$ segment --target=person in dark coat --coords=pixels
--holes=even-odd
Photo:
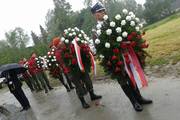
[[[6,83],[10,91],[15,97],[21,105],[22,106],[22,110],[21,111],[27,110],[31,108],[30,104],[22,88],[22,84],[18,78],[17,73],[16,75],[15,71],[9,71],[11,72],[6,73],[5,77],[6,79],[5,83]]]
[[[124,92],[131,102],[133,106],[136,111],[141,111],[143,110],[143,106],[141,105],[146,104],[151,104],[152,102],[152,100],[145,99],[141,94],[136,84],[136,87],[134,87],[132,82],[130,80],[129,75],[128,77],[127,73],[125,73],[120,75],[121,77],[117,80]],[[91,8],[91,12],[95,18],[97,22],[97,24],[103,24],[103,18],[105,14],[106,16],[106,10],[102,4],[98,2],[99,3],[97,3]],[[95,29],[93,29],[92,32],[93,32],[93,36],[92,37],[94,41],[98,38],[98,36]],[[92,44],[94,44],[93,42]]]

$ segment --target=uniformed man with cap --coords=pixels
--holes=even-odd
[[[143,110],[143,106],[141,105],[147,104],[151,104],[152,102],[152,100],[145,99],[141,94],[137,86],[134,89],[132,82],[130,80],[129,76],[126,74],[121,74],[122,77],[121,78],[117,80],[124,92],[131,102],[133,106],[136,111],[141,111]],[[103,24],[103,19],[104,15],[108,14],[106,12],[106,11],[105,7],[100,3],[99,2],[97,3],[91,8],[91,12],[96,20],[97,22],[97,24]],[[98,36],[96,32],[96,30],[91,31],[93,32],[93,40],[96,40],[94,39],[98,38]],[[122,82],[123,81],[125,82]]]

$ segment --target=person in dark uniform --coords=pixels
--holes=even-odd
[[[89,92],[91,100],[93,101],[94,100],[100,99],[103,97],[99,95],[96,95],[94,92],[94,91],[92,82],[89,75],[88,71],[84,70],[86,71],[84,73],[79,70],[79,71],[76,72],[76,74],[72,74],[71,72],[71,74],[73,78],[72,82],[74,83],[76,90],[77,95],[81,102],[83,108],[85,108],[85,109],[90,107],[86,102],[84,98],[84,95],[88,94],[86,93]],[[61,57],[58,57],[57,60],[61,63],[61,67],[62,67],[65,73],[68,73],[68,71],[66,71],[65,66]],[[57,48],[61,49],[64,45],[60,40],[59,38],[59,43],[57,44]],[[59,53],[61,53],[60,51]],[[60,54],[59,56],[61,56]],[[57,53],[58,55],[58,52]]]
[[[5,84],[6,83],[10,91],[15,97],[21,105],[23,107],[21,111],[27,110],[32,107],[30,105],[30,104],[24,92],[21,87],[22,87],[22,84],[18,78],[16,73],[13,71],[11,71],[5,74],[6,78]]]
[[[121,77],[117,80],[124,92],[131,102],[133,106],[136,111],[141,111],[143,110],[143,106],[141,105],[147,104],[151,104],[152,102],[152,100],[145,99],[141,94],[136,84],[136,87],[134,87],[132,82],[131,82],[129,77],[125,71],[124,73],[120,75]],[[97,3],[91,8],[91,12],[95,18],[97,22],[97,24],[102,24],[103,22],[103,18],[105,14],[106,16],[106,10],[102,4],[98,2],[99,3]],[[92,30],[93,34],[92,39],[93,37],[93,41],[94,40],[99,37],[98,36],[96,32],[96,30]],[[92,44],[94,44],[93,42]]]

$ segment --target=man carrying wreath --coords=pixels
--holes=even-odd
[[[121,42],[123,38],[121,37],[117,37],[116,39],[113,35],[114,38],[108,38],[109,40],[103,44],[103,47],[101,45],[98,50],[98,45],[99,45],[105,41],[106,40],[101,37],[99,39],[100,35],[104,34],[109,37],[113,32],[113,30],[104,27],[104,21],[106,20],[107,23],[105,24],[108,24],[109,28],[112,28],[116,26],[115,22],[108,23],[108,17],[106,14],[106,10],[101,3],[97,2],[91,9],[91,11],[97,22],[96,29],[100,29],[98,30],[92,30],[93,32],[93,38],[96,49],[97,53],[97,55],[99,51],[104,52],[105,50],[108,55],[105,56],[101,55],[99,56],[103,59],[105,59],[102,64],[103,64],[104,69],[106,67],[110,72],[112,77],[112,75],[114,75],[124,92],[131,102],[133,106],[136,111],[141,111],[143,110],[143,106],[141,105],[147,104],[151,104],[152,102],[152,100],[145,99],[141,94],[138,87],[136,82],[132,82],[131,78],[133,81],[135,77],[134,76],[133,77],[131,69],[130,72],[132,74],[128,74],[128,72],[127,72],[131,66],[127,66],[130,64],[125,64],[125,62],[130,62],[129,59],[129,54],[126,54],[126,52],[128,53],[129,52],[128,49],[129,44],[133,43],[134,46],[135,44],[135,42],[126,42],[120,46],[119,43]],[[110,49],[111,45],[110,43],[114,42],[115,40],[118,44],[116,46],[118,47],[117,48],[114,46],[111,46],[115,48]],[[116,34],[121,33],[121,27],[118,27],[114,30],[118,33]],[[118,15],[116,17],[117,20],[120,20],[122,16]],[[126,20],[122,20],[121,25],[125,25]],[[122,33],[122,36],[127,36],[127,32],[123,32],[125,33]],[[132,26],[136,23],[131,22],[133,23],[130,23]],[[128,21],[131,18],[127,17],[126,17]],[[130,36],[128,36],[128,39],[131,39]],[[103,50],[102,49],[104,48],[102,47],[108,48]],[[103,28],[105,32],[103,34]],[[121,56],[120,58],[120,54],[124,54]],[[120,61],[119,59],[121,58],[122,60]],[[130,75],[132,75],[132,76],[130,78]],[[136,33],[132,33],[135,34],[136,36]],[[124,49],[124,50],[121,49],[125,48]],[[111,55],[114,54],[116,55]],[[112,65],[115,64],[114,66]]]

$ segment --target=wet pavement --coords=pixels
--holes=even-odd
[[[4,92],[0,91],[0,105],[8,106],[7,109],[12,112],[10,120],[176,120],[180,119],[180,113],[179,115],[180,107],[179,103],[180,99],[180,78],[176,78],[172,77],[168,78],[159,78],[149,77],[149,87],[141,89],[141,93],[146,97],[153,99],[154,103],[152,105],[148,105],[144,106],[143,112],[135,112],[131,104],[123,92],[120,86],[115,82],[107,82],[99,81],[94,83],[94,88],[96,93],[102,95],[103,99],[99,101],[91,102],[89,97],[87,94],[86,99],[92,108],[86,109],[82,109],[80,102],[77,97],[74,90],[68,93],[66,91],[64,87],[58,87],[46,94],[43,91],[39,93],[31,93],[29,89],[24,89],[30,102],[32,107],[32,109],[23,112],[19,112],[20,108],[20,105],[10,93],[6,91]]]

